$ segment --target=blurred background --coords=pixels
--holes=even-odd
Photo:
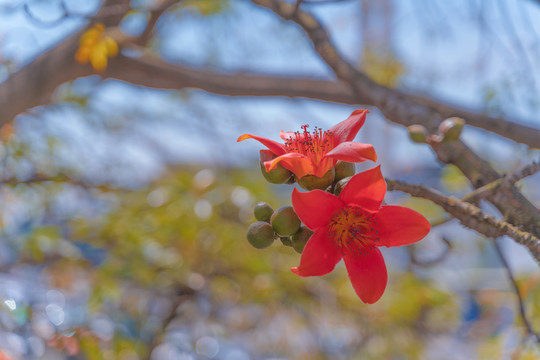
[[[463,227],[434,204],[396,192],[387,193],[386,203],[408,206],[424,214],[434,225],[428,237],[413,246],[382,250],[389,270],[389,284],[383,298],[375,305],[365,305],[355,296],[342,263],[327,277],[299,278],[288,269],[299,263],[299,254],[278,242],[263,251],[251,247],[245,237],[256,201],[267,201],[275,209],[290,204],[291,186],[266,184],[259,170],[258,150],[264,147],[255,141],[235,142],[243,132],[279,140],[279,130],[299,130],[304,123],[326,129],[348,117],[358,106],[297,98],[220,96],[193,89],[152,89],[109,78],[89,63],[84,66],[92,75],[75,78],[56,87],[47,104],[29,109],[4,123],[0,132],[0,359],[225,359],[538,359],[540,352],[535,338],[527,335],[513,284],[492,242],[498,241],[512,270],[532,330],[540,331],[540,275],[537,264],[524,247],[507,238],[487,239]],[[345,58],[380,84],[494,116],[517,118],[522,124],[539,128],[540,4],[536,1],[305,0],[300,9],[316,14]],[[246,0],[184,0],[167,7],[158,19],[149,40],[140,48],[120,47],[122,55],[136,57],[147,53],[170,64],[225,73],[253,73],[333,79],[332,71],[319,59],[301,28]],[[40,55],[55,51],[59,43],[91,23],[102,4],[95,0],[0,0],[0,89],[18,71],[32,65]],[[405,128],[387,121],[374,107],[355,141],[374,144],[386,177],[427,185],[459,197],[473,188],[457,168],[439,163],[428,145],[411,143]],[[510,173],[540,158],[540,151],[476,128],[466,127],[462,139],[501,173]],[[137,36],[144,32],[153,9],[164,1],[133,0],[118,26],[124,36]],[[540,208],[540,174],[522,180],[518,187],[533,204]],[[40,86],[40,78],[28,83],[29,90]],[[496,210],[482,203],[484,211],[497,216]],[[156,75],[141,70],[140,75],[149,79]],[[48,77],[65,75],[47,72]]]

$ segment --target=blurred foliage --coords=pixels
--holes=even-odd
[[[249,357],[279,356],[301,359],[357,358],[374,359],[390,358],[403,359],[423,358],[426,346],[434,339],[458,331],[461,325],[459,298],[437,286],[436,282],[412,272],[399,272],[390,268],[390,284],[381,302],[372,306],[363,305],[354,294],[343,267],[324,278],[301,279],[290,272],[289,267],[297,264],[299,255],[278,243],[263,251],[251,248],[245,238],[246,225],[253,220],[252,208],[257,200],[265,200],[276,208],[288,202],[286,196],[273,192],[258,173],[242,170],[178,168],[141,190],[115,193],[109,209],[89,218],[77,216],[62,224],[36,226],[28,234],[20,254],[28,263],[43,264],[42,271],[50,287],[58,290],[70,299],[64,309],[65,321],[55,323],[55,337],[47,339],[50,347],[67,354],[80,351],[87,359],[143,358],[150,348],[156,354],[187,354],[204,357],[215,351],[200,344],[201,339],[217,343],[219,354],[242,353]],[[29,322],[40,313],[39,308],[32,311]],[[63,184],[51,183],[43,186],[56,187]]]
[[[298,264],[299,254],[277,241],[266,250],[254,250],[246,240],[246,228],[254,219],[252,211],[256,201],[267,201],[274,209],[290,204],[290,188],[269,186],[255,170],[184,166],[170,167],[167,173],[148,184],[124,185],[100,177],[107,172],[132,174],[104,155],[109,162],[93,172],[83,158],[66,165],[62,161],[73,149],[62,142],[80,141],[87,133],[66,140],[39,130],[45,122],[41,118],[34,124],[29,114],[25,124],[5,124],[0,130],[0,183],[0,359],[226,359],[288,358],[293,359],[413,359],[454,358],[455,354],[481,359],[539,359],[538,347],[521,339],[526,333],[516,310],[516,296],[494,266],[485,278],[470,286],[469,273],[459,273],[472,238],[457,239],[449,259],[428,269],[412,262],[405,248],[388,250],[389,285],[381,301],[374,305],[363,305],[352,289],[343,264],[326,277],[299,278],[288,269]],[[125,131],[141,116],[157,124],[155,107],[147,113],[136,107],[119,112],[108,108],[86,112],[97,100],[91,96],[98,81],[85,85],[77,80],[58,88],[56,95],[61,107],[77,107],[100,135]],[[374,81],[395,88],[407,70],[401,60],[390,54],[364,49],[362,68]],[[102,71],[117,50],[103,27],[97,26],[82,36],[78,60]],[[522,273],[519,284],[534,329],[540,328],[540,276]],[[187,10],[207,17],[227,11],[231,5],[227,0],[184,0],[171,13],[179,17]],[[454,166],[444,167],[439,184],[448,192],[461,193],[470,187],[466,179]],[[426,200],[404,197],[401,204],[419,211],[432,220],[444,218],[442,210]],[[485,88],[485,102],[488,113],[501,114],[505,92],[498,88]],[[431,255],[433,241],[440,235],[438,227],[427,239],[413,247]],[[172,101],[188,100],[190,92],[168,93]],[[459,285],[449,285],[447,273],[459,274]],[[87,148],[93,161],[105,161]],[[197,129],[204,131],[211,127],[206,123]],[[455,227],[446,232],[454,235]]]
[[[228,0],[185,0],[180,3],[180,7],[185,8],[194,9],[202,15],[204,16],[213,15],[220,13],[220,12],[229,8],[229,4]]]
[[[381,85],[393,88],[397,86],[399,79],[406,73],[406,69],[400,60],[391,53],[387,51],[383,52],[371,50],[369,47],[365,47],[362,56],[362,69],[371,79]]]
[[[43,141],[44,149],[30,143],[12,127],[4,131],[3,159],[6,171],[0,196],[3,200],[2,252],[9,255],[0,258],[5,273],[14,277],[22,271],[30,272],[20,282],[21,290],[8,286],[10,279],[0,279],[6,291],[0,293],[4,306],[0,312],[0,320],[9,334],[19,334],[20,342],[28,344],[24,351],[0,339],[0,347],[15,359],[45,356],[61,359],[73,356],[83,359],[133,359],[202,358],[243,359],[277,357],[300,359],[416,359],[433,358],[433,344],[449,342],[465,349],[473,343],[472,353],[479,358],[495,358],[506,351],[504,345],[516,315],[507,307],[515,301],[512,292],[480,288],[459,290],[445,286],[436,278],[442,273],[430,272],[408,260],[405,268],[399,264],[407,249],[388,254],[389,285],[381,301],[374,305],[363,305],[354,293],[342,264],[333,273],[321,278],[299,278],[288,269],[298,264],[299,254],[277,241],[266,250],[255,250],[246,239],[247,225],[254,221],[253,208],[257,201],[267,201],[274,209],[289,204],[290,187],[267,184],[255,166],[253,170],[185,166],[170,167],[167,173],[148,184],[132,190],[95,180],[91,181],[54,164],[54,155],[66,145],[60,141]],[[522,277],[520,285],[532,315],[538,316],[540,299],[539,277]],[[441,209],[426,201],[407,197],[401,202],[433,219],[442,217]],[[535,351],[528,345],[512,352],[513,359],[526,359]],[[444,181],[453,182],[457,175],[449,176],[450,170],[445,170]],[[428,239],[415,246],[422,248]]]
[[[466,191],[470,189],[470,184],[468,180],[458,168],[454,165],[447,165],[442,169],[441,180],[442,186],[448,191],[454,193],[460,193],[462,194]]]

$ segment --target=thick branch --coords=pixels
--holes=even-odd
[[[157,58],[146,56],[131,58],[120,56],[112,61],[104,76],[109,78],[113,78],[135,84],[154,88],[171,89],[197,88],[216,94],[232,96],[271,96],[302,97],[342,103],[354,103],[354,95],[347,91],[348,85],[341,81],[333,81],[311,78],[268,76],[264,75],[234,74],[217,73],[213,71],[201,70],[183,66],[169,64]]]
[[[388,120],[407,126],[415,124],[422,124],[433,133],[444,118],[437,110],[418,101],[413,97],[385,87],[376,83],[343,59],[331,41],[326,31],[315,17],[296,8],[292,5],[275,0],[250,0],[255,4],[268,8],[284,19],[293,21],[305,31],[320,56],[334,72],[338,78],[349,83],[362,103],[378,107]],[[443,144],[431,144],[440,161],[454,164],[463,172],[475,187],[480,187],[501,177],[488,163],[473,152],[464,144],[460,140]],[[519,225],[533,234],[540,234],[540,214],[532,204],[514,187],[508,187],[493,195],[489,200],[513,223]]]
[[[273,96],[300,97],[347,104],[375,104],[370,99],[356,94],[349,84],[342,80],[314,79],[298,76],[267,76],[259,74],[228,74],[169,64],[159,59],[143,56],[144,57],[127,59],[122,57],[110,60],[110,68],[104,76],[155,88],[182,89],[188,87],[199,88],[216,94],[235,96]],[[52,92],[62,83],[94,73],[90,66],[77,64],[72,58],[78,46],[78,38],[87,29],[83,29],[18,72],[10,76],[7,81],[0,85],[0,107],[3,111],[0,115],[0,125],[12,120],[14,116],[30,108],[48,103]],[[540,147],[540,130],[503,120],[472,113],[417,96],[401,94],[395,90],[385,88],[373,83],[377,87],[382,88],[398,97],[403,96],[409,107],[417,107],[415,101],[430,108],[435,108],[443,117],[458,116],[466,118],[469,125],[473,125],[534,147]],[[157,19],[171,2],[153,11],[152,20],[143,36],[133,40],[136,44],[146,39]],[[105,17],[112,18],[111,9],[117,14],[124,8],[118,5],[109,5],[93,18]],[[406,125],[407,121],[401,121],[401,117],[392,119]],[[152,77],[144,75],[151,73]]]
[[[348,81],[351,85],[358,97],[357,102],[377,106],[389,120],[407,126],[420,123],[429,129],[434,131],[442,119],[453,116],[465,118],[468,124],[473,125],[526,144],[532,147],[540,148],[540,130],[508,121],[499,122],[499,119],[473,113],[436,102],[417,95],[411,95],[377,84],[342,58],[328,36],[326,31],[316,18],[298,9],[293,5],[274,0],[251,0],[257,5],[268,8],[284,19],[292,21],[301,26],[313,43],[316,51],[339,78]]]
[[[89,24],[55,47],[46,52],[14,74],[10,75],[6,81],[0,85],[0,126],[10,121],[18,114],[33,107],[49,103],[52,92],[61,84],[82,76],[87,76],[93,73],[91,67],[78,64],[74,59],[74,55],[79,46],[79,37],[93,24]],[[129,10],[129,0],[107,0],[94,18],[108,25],[117,24],[125,13]]]

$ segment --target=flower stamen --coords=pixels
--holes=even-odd
[[[353,256],[366,255],[370,250],[374,248],[379,240],[378,233],[376,229],[376,219],[374,215],[356,206],[344,206],[333,215],[328,226],[329,235],[333,240],[334,244],[340,248],[343,253],[347,252]]]
[[[323,132],[322,129],[315,127],[314,131],[311,134],[307,129],[310,125],[304,125],[300,127],[304,130],[302,133],[298,131],[294,133],[294,137],[290,136],[285,142],[285,146],[288,152],[293,152],[302,154],[312,159],[316,165],[319,163],[325,154],[334,148],[333,133],[327,130]]]

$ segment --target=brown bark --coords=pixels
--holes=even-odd
[[[295,23],[303,29],[313,44],[315,49],[320,56],[334,72],[338,78],[349,83],[363,103],[375,106],[391,121],[407,126],[420,123],[433,133],[445,117],[434,108],[425,104],[406,94],[387,88],[376,83],[343,59],[329,37],[327,32],[315,17],[289,4],[275,0],[251,0],[256,4],[269,9],[285,20],[289,20]],[[455,164],[470,181],[475,188],[480,187],[496,180],[501,177],[487,162],[472,151],[462,142],[458,140],[441,144],[434,143],[430,144],[441,162]],[[490,201],[498,208],[508,221],[515,225],[520,226],[526,231],[539,236],[540,232],[540,212],[512,185],[503,189],[490,197]]]

